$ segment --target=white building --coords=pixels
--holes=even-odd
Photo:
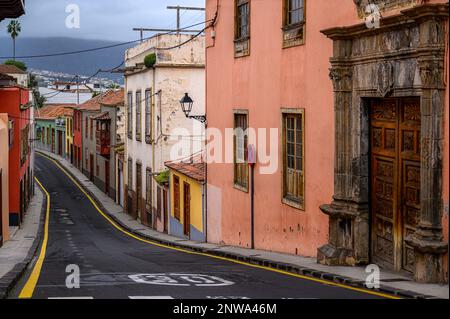
[[[6,74],[16,79],[18,85],[25,87],[28,87],[28,82],[29,76],[27,72],[20,69],[14,65],[8,65],[0,64],[0,73]]]
[[[60,91],[55,89],[40,87],[39,88],[40,95],[46,98],[45,104],[76,104],[79,98],[79,103],[82,104],[87,101],[91,99],[93,95],[92,92],[79,92],[78,96],[77,93],[72,91]]]
[[[135,47],[125,51],[125,96],[127,111],[126,117],[127,121],[126,158],[126,207],[128,212],[142,222],[160,231],[167,231],[169,220],[169,205],[167,188],[157,183],[154,177],[166,170],[164,162],[183,158],[202,149],[203,123],[185,117],[179,102],[186,92],[194,101],[192,115],[204,115],[205,109],[205,41],[204,36],[195,37],[184,34],[157,35]],[[144,58],[154,53],[156,58],[153,66],[144,64]],[[172,152],[175,146],[185,145],[184,152]]]

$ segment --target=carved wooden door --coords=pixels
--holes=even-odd
[[[372,100],[370,108],[371,130],[371,192],[372,234],[372,253],[373,261],[387,268],[402,270],[413,271],[414,263],[414,257],[413,250],[405,242],[406,237],[415,231],[420,206],[420,101],[417,97],[406,99],[382,99]]]

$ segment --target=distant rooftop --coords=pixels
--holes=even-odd
[[[0,73],[11,74],[26,74],[28,73],[20,69],[14,65],[10,65],[0,64]],[[0,4],[1,2],[3,0],[0,0]]]
[[[50,120],[59,118],[65,116],[72,116],[73,114],[73,110],[76,106],[76,104],[47,104],[43,107],[39,109],[35,110],[36,119],[45,120]]]
[[[113,106],[118,105],[124,101],[124,93],[123,88],[119,90],[110,90],[104,93],[100,94],[93,98],[78,106],[77,109],[87,111],[100,111],[102,105]]]
[[[180,173],[193,179],[199,182],[205,182],[206,165],[204,161],[201,153],[200,153],[178,161],[168,162],[165,163],[165,166]]]

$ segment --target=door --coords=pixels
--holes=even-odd
[[[93,154],[90,154],[90,179],[93,183],[94,177],[94,158]]]
[[[62,135],[62,131],[58,130],[57,133],[58,138],[57,142],[58,146],[58,155],[61,156],[62,156],[62,148],[63,144]]]
[[[51,149],[52,153],[55,153],[55,131],[52,127],[52,129],[51,133],[52,131],[51,138],[52,138],[51,143]]]
[[[119,162],[119,172],[118,176],[119,180],[118,182],[119,188],[119,205],[122,207],[124,207],[124,192],[123,173],[123,166],[122,162]]]
[[[370,113],[371,125],[371,187],[372,255],[373,261],[388,269],[412,271],[414,267],[414,251],[405,242],[406,237],[415,231],[420,211],[420,123],[421,119],[419,98],[403,99],[379,99],[371,101]]]
[[[189,184],[185,182],[183,183],[184,187],[183,186],[184,194],[183,201],[184,206],[183,217],[184,233],[186,236],[190,236],[190,198],[191,200],[190,191],[190,184]]]
[[[105,193],[108,195],[110,195],[110,168],[109,161],[105,161],[105,180]]]

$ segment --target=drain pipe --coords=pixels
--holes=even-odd
[[[251,175],[251,188],[250,192],[251,198],[251,249],[255,249],[255,243],[254,224],[254,192],[255,188],[254,175],[254,171],[256,163],[256,155],[255,146],[251,143],[248,147],[248,163],[250,167]]]

